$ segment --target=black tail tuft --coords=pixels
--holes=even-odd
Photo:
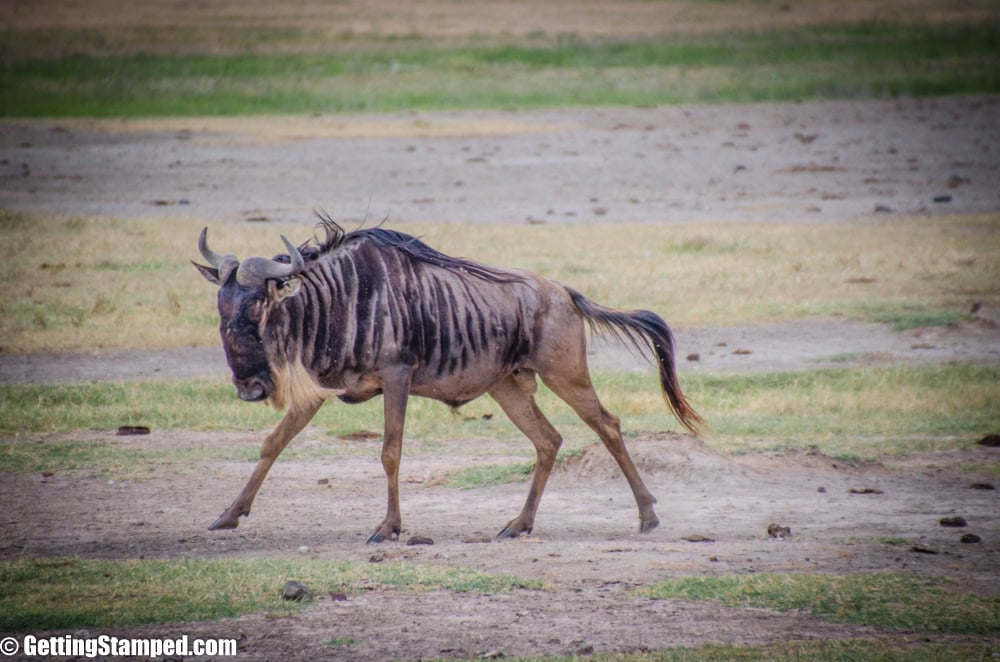
[[[567,288],[574,304],[583,315],[594,332],[609,334],[629,343],[641,353],[648,355],[650,350],[655,357],[659,372],[662,393],[667,404],[680,423],[693,434],[698,435],[700,426],[705,422],[686,400],[681,390],[676,374],[673,336],[669,327],[661,317],[650,311],[642,310],[626,312],[609,309],[594,303],[575,290]]]

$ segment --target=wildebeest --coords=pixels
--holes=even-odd
[[[335,396],[347,403],[361,403],[381,393],[384,403],[384,433],[381,459],[388,480],[388,511],[367,542],[378,542],[398,536],[401,525],[398,476],[407,399],[411,394],[431,398],[456,407],[488,393],[535,446],[537,459],[526,501],[519,515],[505,525],[497,537],[514,537],[532,530],[537,507],[563,439],[535,404],[536,375],[595,431],[625,474],[638,506],[641,532],[658,526],[653,497],[644,484],[622,440],[619,419],[603,408],[594,390],[587,367],[585,321],[594,331],[614,334],[647,351],[657,363],[664,400],[681,423],[694,433],[702,420],[683,396],[675,373],[673,336],[664,319],[649,311],[620,312],[595,304],[573,289],[526,271],[498,268],[440,253],[412,236],[378,227],[347,232],[327,217],[320,216],[324,237],[295,247],[282,235],[288,254],[239,260],[232,254],[216,254],[207,245],[207,228],[199,235],[199,251],[211,266],[195,265],[219,290],[220,334],[239,397],[248,401],[267,401],[287,412],[263,443],[260,458],[246,486],[209,529],[233,529],[249,509],[271,465],[296,434],[311,420],[325,400]]]

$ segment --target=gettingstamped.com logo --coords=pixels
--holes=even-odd
[[[164,656],[211,656],[224,657],[237,655],[237,643],[235,639],[192,639],[185,635],[175,638],[151,639],[133,639],[102,635],[86,638],[74,637],[70,635],[46,637],[39,637],[25,634],[22,638],[6,637],[0,640],[0,655],[8,657],[20,654],[27,657],[68,656],[91,658],[122,657],[139,657],[158,658]]]

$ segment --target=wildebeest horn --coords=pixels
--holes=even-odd
[[[281,238],[287,249],[290,260],[289,264],[278,262],[261,257],[252,257],[247,259],[240,264],[236,276],[238,283],[245,286],[252,286],[261,285],[269,279],[281,280],[290,278],[300,273],[304,267],[304,259],[299,251],[283,234]]]
[[[215,268],[219,275],[219,283],[224,284],[228,279],[233,270],[239,266],[239,262],[235,255],[231,254],[220,255],[211,250],[207,244],[207,227],[204,227],[200,234],[198,242],[199,251],[211,267]]]

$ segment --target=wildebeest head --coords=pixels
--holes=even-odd
[[[300,252],[285,237],[281,237],[288,251],[286,262],[257,257],[248,258],[241,263],[233,254],[217,254],[207,246],[207,227],[201,231],[198,244],[200,252],[210,266],[192,263],[205,278],[220,288],[218,294],[218,307],[220,318],[220,333],[227,359],[239,397],[246,401],[261,401],[271,396],[274,390],[274,382],[262,338],[262,331],[271,307],[299,291],[300,281],[297,277],[304,267],[304,260]]]

